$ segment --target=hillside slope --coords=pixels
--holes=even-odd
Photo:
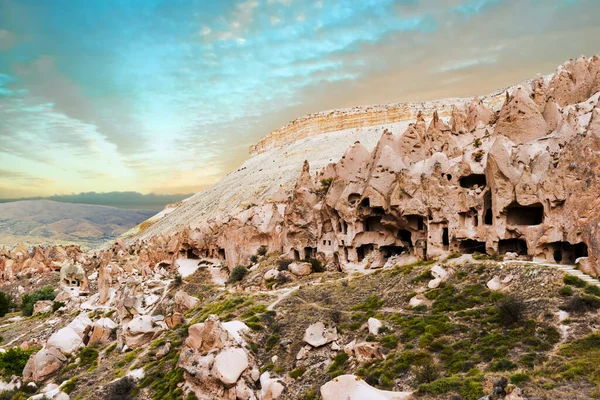
[[[10,246],[22,242],[29,244],[80,244],[90,246],[97,245],[114,238],[157,213],[152,210],[128,210],[104,206],[63,203],[46,200],[32,200],[0,204],[0,246]]]

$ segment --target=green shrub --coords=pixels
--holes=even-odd
[[[587,283],[581,279],[575,276],[571,275],[565,275],[563,279],[563,281],[565,284],[581,288],[587,287]]]
[[[240,282],[246,275],[248,273],[248,269],[244,266],[238,266],[233,269],[233,270],[230,275],[229,280],[230,283]]]
[[[529,375],[525,373],[516,373],[510,376],[510,382],[515,385],[520,386],[525,382],[529,381],[530,379]]]
[[[318,259],[314,258],[310,258],[308,261],[311,265],[312,272],[316,272],[317,273],[326,271],[323,265]]]
[[[278,270],[281,271],[287,271],[289,266],[292,262],[293,261],[288,259],[284,259],[282,260],[278,260],[277,265],[278,263]]]
[[[567,301],[567,303],[560,307],[564,310],[573,313],[583,313],[596,310],[600,308],[600,298],[590,295],[576,295]]]
[[[75,389],[77,385],[77,378],[75,377],[70,379],[61,385],[61,391],[62,391],[67,394],[71,394]]]
[[[55,312],[59,310],[61,308],[65,306],[65,303],[63,302],[56,302],[56,300],[53,304],[53,312]]]
[[[509,360],[504,358],[497,361],[493,362],[489,369],[492,371],[506,371],[514,369],[518,366]]]
[[[92,347],[83,347],[79,353],[80,363],[81,366],[93,366],[96,364],[98,357],[99,353],[98,350]]]
[[[331,178],[325,178],[320,181],[323,188],[328,189],[330,186],[333,180],[333,178],[329,177]]]
[[[2,292],[0,292],[0,317],[4,316],[9,312],[12,305],[12,299],[6,294]]]
[[[559,290],[559,294],[564,297],[572,296],[574,292],[572,287],[570,286],[564,286]]]
[[[45,286],[45,287],[31,294],[26,294],[22,297],[21,302],[21,311],[24,316],[31,316],[33,313],[33,309],[36,302],[42,300],[54,300],[55,296],[54,289],[50,286]]]
[[[585,288],[585,292],[592,295],[596,296],[600,296],[600,287],[599,287],[595,285],[590,285]]]
[[[134,380],[130,377],[126,377],[119,380],[112,384],[109,388],[109,398],[112,400],[127,400],[132,399],[131,393],[136,389],[136,385]]]
[[[519,322],[523,319],[526,309],[526,305],[524,301],[517,297],[513,296],[507,296],[500,301],[497,306],[498,312],[498,316],[502,324],[506,325],[510,325],[515,324]]]
[[[25,350],[16,347],[10,349],[4,353],[0,353],[0,370],[5,378],[9,378],[13,375],[22,376],[22,372],[30,357],[35,351],[35,349]]]
[[[346,364],[349,358],[348,354],[343,352],[339,352],[335,357],[333,361],[329,367],[328,372],[332,374],[332,378],[336,377],[340,375],[343,375],[345,370]]]
[[[289,373],[289,376],[294,379],[298,379],[306,372],[306,368],[297,368]]]
[[[267,254],[267,250],[268,250],[266,246],[262,246],[257,249],[257,256],[263,256]]]

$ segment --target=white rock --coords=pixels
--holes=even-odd
[[[260,376],[261,390],[261,398],[264,400],[270,400],[279,398],[284,390],[284,386],[280,383],[278,379],[272,379],[269,372],[265,372]]]
[[[341,348],[337,342],[335,341],[333,342],[332,342],[331,346],[331,350],[336,351],[342,350],[341,349]]]
[[[304,276],[308,275],[312,272],[312,268],[310,263],[292,263],[288,266],[288,270],[293,274],[297,276]]]
[[[276,269],[270,269],[265,273],[263,278],[264,278],[265,282],[267,280],[274,279],[279,275],[279,271]]]
[[[245,340],[243,338],[241,333],[250,331],[250,329],[244,322],[240,321],[229,321],[222,323],[223,328],[227,331],[230,337],[233,338],[236,343],[242,346],[246,344]]]
[[[436,279],[433,279],[428,282],[428,286],[430,289],[434,289],[438,287],[442,282],[442,280],[438,278],[434,278]]]
[[[88,327],[92,326],[92,322],[86,313],[80,313],[70,324],[69,322],[68,327],[73,329],[83,339],[84,333],[88,328]]]
[[[569,318],[569,313],[565,311],[560,310],[557,314],[558,316],[559,322],[562,322]]]
[[[486,286],[492,291],[499,291],[502,287],[502,283],[499,277],[498,276],[494,276],[491,280],[487,282]]]
[[[372,387],[355,375],[342,375],[320,387],[321,395],[323,400],[408,400],[413,399],[412,392],[399,392],[383,391]]]
[[[127,373],[127,376],[132,378],[136,380],[140,380],[144,378],[145,377],[144,368],[140,368],[138,369],[132,370]]]
[[[426,302],[422,295],[414,295],[409,301],[409,306],[412,308],[414,308],[422,305],[426,303]]]
[[[338,339],[336,327],[329,328],[325,328],[325,325],[320,321],[311,325],[306,329],[305,334],[303,340],[307,343],[314,347],[319,347],[334,341]]]
[[[301,348],[297,354],[296,357],[297,360],[300,360],[305,359],[311,349],[311,346],[305,346]]]
[[[249,364],[248,357],[245,351],[239,348],[228,348],[219,353],[216,357],[213,366],[213,373],[224,385],[232,385],[236,383],[243,371],[247,369]]]
[[[379,320],[372,317],[368,319],[367,324],[369,333],[373,335],[377,335],[379,334],[379,330],[383,325],[383,323]]]
[[[81,347],[83,347],[83,341],[79,334],[72,328],[66,327],[59,330],[52,335],[48,340],[46,347],[53,347],[59,350],[64,354],[69,354],[73,353]]]

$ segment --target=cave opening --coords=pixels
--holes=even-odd
[[[507,252],[511,252],[515,253],[519,255],[527,255],[527,243],[522,239],[517,239],[513,238],[511,239],[503,239],[499,241],[499,254],[506,254]]]
[[[369,255],[373,250],[374,248],[373,244],[366,244],[362,245],[357,248],[357,252],[358,262],[359,262],[363,261],[365,257]]]
[[[409,243],[412,247],[412,234],[409,230],[403,229],[399,229],[397,236],[399,240],[400,239],[403,242]]]
[[[399,255],[403,253],[408,250],[404,247],[400,246],[380,246],[379,250],[381,251],[382,255],[386,258],[388,258],[395,255]]]
[[[567,264],[575,264],[576,260],[581,257],[588,257],[588,247],[584,242],[580,242],[574,245],[568,242],[554,242],[549,244],[552,254],[553,258],[556,263]]]
[[[218,251],[218,253],[220,257],[221,258],[225,260],[226,260],[226,254],[225,249],[219,248]]]
[[[459,181],[461,187],[469,189],[482,188],[486,187],[487,183],[485,174],[472,174],[461,177]]]
[[[507,223],[511,225],[530,226],[538,225],[544,222],[544,208],[542,204],[538,203],[531,205],[523,206],[513,201],[506,209],[507,217]]]
[[[491,191],[487,191],[484,196],[484,224],[487,225],[492,225],[493,223],[492,201]]]
[[[311,247],[305,247],[304,250],[304,258],[305,260],[309,260],[310,258],[314,258],[316,254],[316,249]]]
[[[448,227],[444,227],[442,231],[442,244],[445,250],[448,250],[450,242],[449,241],[449,232]]]
[[[195,249],[191,248],[189,248],[186,253],[187,253],[187,257],[188,259],[197,260],[201,258],[196,254]]]
[[[370,207],[370,199],[368,197],[364,198],[360,203],[360,206],[365,208]]]
[[[383,231],[383,226],[381,223],[382,218],[378,216],[373,216],[366,218],[364,221],[364,231],[369,232]]]
[[[356,193],[351,193],[348,197],[348,201],[350,205],[354,206],[356,203],[360,198],[361,197],[360,194]]]
[[[474,240],[470,239],[465,239],[460,242],[459,247],[461,253],[466,254],[471,254],[476,253],[486,254],[486,243],[484,242]]]

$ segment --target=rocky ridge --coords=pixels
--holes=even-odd
[[[249,202],[241,210],[156,233],[162,223],[193,202],[192,198],[134,238],[116,242],[104,250],[85,252],[76,247],[20,247],[0,252],[1,290],[16,299],[50,282],[56,287],[54,299],[36,302],[32,317],[10,314],[0,320],[4,354],[26,354],[22,372],[5,376],[0,389],[32,394],[31,398],[109,398],[121,395],[140,398],[313,399],[404,399],[478,398],[514,400],[539,397],[584,399],[594,396],[598,354],[597,331],[600,289],[551,266],[560,264],[598,275],[598,156],[600,152],[599,57],[564,64],[550,79],[536,78],[529,85],[506,92],[503,105],[494,111],[478,98],[453,108],[447,122],[436,112],[427,120],[422,113],[398,135],[386,130],[369,148],[354,142],[341,157],[314,174],[306,161],[289,193],[282,188],[265,202]]]

